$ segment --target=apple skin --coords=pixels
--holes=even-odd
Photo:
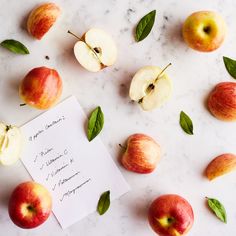
[[[126,169],[137,173],[143,174],[147,174],[153,172],[156,167],[160,159],[160,154],[161,152],[159,144],[156,143],[154,139],[144,134],[133,134],[128,138],[127,147],[127,148],[121,159],[121,162]]]
[[[234,170],[236,170],[236,155],[229,153],[225,153],[213,159],[208,165],[206,169],[205,173],[207,177],[210,181],[215,179],[216,178],[226,174]]]
[[[46,188],[39,184],[30,180],[29,182],[25,182],[18,185],[14,190],[10,198],[8,208],[9,215],[14,224],[22,228],[27,229],[35,228],[45,222],[48,218],[51,212],[52,206],[52,200],[50,194]]]
[[[211,113],[217,118],[223,121],[236,121],[236,83],[234,82],[224,82],[217,84],[214,89],[210,94],[208,100],[208,107]]]
[[[185,199],[178,195],[172,194],[166,194],[168,195],[163,195],[154,200],[151,205],[148,212],[148,217],[149,223],[153,230],[160,236],[179,236],[186,235],[191,228],[193,224],[194,220],[194,214],[191,205]]]
[[[220,47],[223,42],[225,38],[226,32],[226,25],[223,19],[218,13],[210,11],[200,11],[192,14],[186,19],[183,25],[182,30],[183,37],[188,46],[195,50],[203,52],[210,52],[215,50]]]
[[[57,71],[56,70],[45,67],[40,67],[32,69],[26,76],[25,76],[20,85],[19,92],[21,99],[27,104],[38,109],[47,109],[53,106],[57,101],[60,97],[62,92],[62,81]]]
[[[27,29],[29,33],[30,34],[35,38],[39,40],[46,34],[56,21],[60,14],[61,14],[61,10],[60,9],[56,4],[52,3],[46,3],[39,6],[33,10],[32,11],[29,16],[27,22]]]

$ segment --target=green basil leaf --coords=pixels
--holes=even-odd
[[[135,37],[137,42],[141,41],[146,38],[149,34],[150,33],[155,21],[156,10],[153,10],[143,17],[139,22],[136,28],[136,35]]]
[[[9,40],[4,40],[0,45],[5,48],[14,53],[19,54],[29,54],[29,50],[20,42],[12,39],[7,39]]]
[[[88,140],[91,141],[99,134],[103,127],[104,123],[104,116],[100,106],[99,106],[92,112],[89,119],[88,124],[87,132]]]
[[[185,132],[190,135],[193,135],[193,124],[190,118],[187,114],[182,111],[181,110],[180,117],[180,125]]]
[[[225,223],[227,223],[227,218],[225,209],[223,205],[216,199],[211,198],[207,198],[208,205],[209,207],[215,214],[219,219]]]
[[[224,56],[223,59],[225,66],[229,74],[235,79],[236,79],[236,61],[230,58]]]
[[[107,191],[105,192],[101,195],[97,206],[97,210],[100,215],[103,215],[108,209],[110,205],[110,191]]]

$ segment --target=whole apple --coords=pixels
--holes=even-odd
[[[62,92],[62,81],[57,71],[56,70],[45,67],[39,67],[31,70],[25,77],[22,81],[20,85],[19,92],[20,96],[25,103],[29,105],[38,109],[47,109],[53,106],[57,101],[60,97]]]
[[[151,173],[156,167],[160,159],[160,153],[161,153],[159,144],[156,143],[154,139],[144,134],[132,134],[128,139],[127,146],[126,150],[121,159],[121,162],[126,169],[135,172],[144,174]]]
[[[220,47],[223,42],[225,38],[226,32],[226,25],[223,19],[218,13],[210,11],[199,11],[190,15],[185,21],[183,25],[182,30],[183,37],[188,46],[196,50],[203,52],[210,52],[215,50]]]
[[[8,209],[9,215],[14,224],[22,228],[28,229],[37,227],[43,223],[47,220],[51,212],[52,206],[52,201],[51,196],[47,189],[41,185],[32,181],[28,181],[30,182],[25,182],[18,185],[15,189],[11,195],[9,202]]]
[[[178,195],[172,194],[166,194],[168,195],[163,195],[154,200],[151,205],[149,209],[148,216],[149,223],[152,228],[158,235],[163,236],[179,236],[186,235],[191,228],[193,224],[194,220],[194,214],[191,205],[185,199]]]
[[[217,118],[223,121],[236,121],[236,83],[234,82],[224,82],[217,84],[213,90],[210,94],[208,100],[208,107],[211,113]]]
[[[27,21],[27,29],[30,34],[35,38],[39,40],[46,34],[53,25],[57,19],[61,12],[60,8],[54,3],[45,3],[35,8],[30,14]]]

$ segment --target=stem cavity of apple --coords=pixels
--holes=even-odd
[[[89,45],[86,41],[75,34],[69,30],[66,32],[70,34],[79,40],[80,41],[84,42],[94,54],[97,58],[103,67],[105,67],[105,66],[101,61],[98,55],[99,54],[103,53],[102,52],[101,48],[97,47],[94,48]]]

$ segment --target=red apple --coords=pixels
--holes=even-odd
[[[184,39],[188,46],[196,50],[203,52],[210,52],[220,47],[223,42],[225,38],[226,32],[226,25],[223,19],[218,13],[210,11],[200,11],[192,14],[186,19],[183,25],[182,31]]]
[[[134,172],[146,174],[147,173],[151,173],[156,167],[160,159],[160,147],[155,141],[155,140],[148,136],[144,134],[136,134],[132,135],[128,138],[127,147],[125,152],[122,157],[121,161],[124,167],[129,170]]]
[[[30,14],[27,21],[27,29],[30,34],[35,38],[40,40],[49,30],[53,25],[57,19],[61,12],[60,8],[54,3],[44,3],[33,10]]]
[[[163,195],[154,200],[149,208],[148,217],[149,222],[152,228],[158,235],[163,236],[181,236],[186,235],[191,228],[193,224],[194,220],[194,214],[191,206],[185,199],[178,195],[172,194],[166,194],[168,195]]]
[[[16,187],[11,196],[9,202],[8,209],[9,215],[14,224],[22,228],[28,229],[37,227],[43,223],[47,220],[51,212],[52,206],[52,200],[50,194],[46,188],[39,184],[32,181],[22,183]]]
[[[217,84],[213,91],[211,92],[209,97],[208,100],[208,107],[211,113],[217,118],[224,121],[236,121],[236,83],[234,82],[223,82],[218,84]]]
[[[53,106],[57,101],[60,97],[62,92],[62,81],[57,71],[56,70],[45,67],[37,67],[39,68],[35,68],[28,73],[23,80],[20,85],[19,92],[20,96],[25,103],[33,107],[40,109],[47,109]]]

